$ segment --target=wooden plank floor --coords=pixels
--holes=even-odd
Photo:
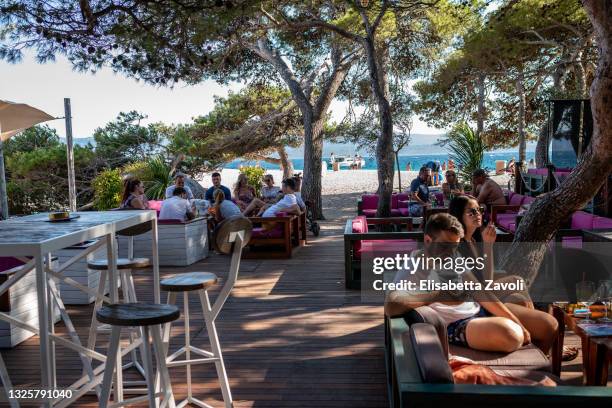
[[[384,362],[383,306],[362,304],[359,292],[345,290],[343,284],[342,230],[344,218],[354,214],[355,208],[327,208],[328,221],[323,222],[321,237],[314,239],[290,260],[242,260],[238,282],[219,317],[218,328],[231,387],[236,407],[387,407]],[[38,337],[34,337],[11,350],[1,350],[15,386],[35,387],[39,382]],[[193,366],[194,394],[213,406],[223,406],[214,366]],[[58,347],[58,385],[68,385],[81,375],[81,366],[77,354]],[[228,257],[213,255],[204,261],[186,268],[162,268],[162,276],[188,271],[211,271],[224,278],[228,267]],[[197,299],[193,295],[189,301],[192,314],[192,343],[207,348],[208,344]],[[86,340],[92,307],[72,307],[68,310],[82,340]],[[150,271],[135,274],[139,301],[152,300]],[[185,368],[173,368],[170,372],[177,401],[186,395]],[[563,378],[579,385],[581,380],[581,357],[564,365]],[[171,350],[176,350],[182,340],[183,328],[181,319],[173,328]],[[86,397],[73,406],[98,407],[95,397]],[[106,350],[108,336],[101,335],[97,345],[100,351]],[[566,343],[579,344],[575,335],[568,334]],[[62,334],[64,325],[58,324],[55,329]]]
[[[325,223],[321,236],[288,260],[242,260],[238,281],[219,318],[218,329],[236,407],[349,406],[376,407],[387,405],[385,381],[382,307],[362,304],[358,292],[344,291],[341,223],[337,220]],[[3,350],[2,354],[15,386],[35,386],[39,381],[38,337],[34,337],[11,350]],[[214,406],[223,406],[214,365],[193,366],[194,394]],[[67,385],[81,376],[81,366],[77,354],[58,346],[58,385]],[[213,255],[206,260],[186,268],[162,268],[162,276],[185,271],[210,271],[224,277],[228,266],[228,257]],[[207,348],[208,344],[197,297],[191,296],[190,303],[192,322],[192,342]],[[82,340],[86,340],[92,307],[70,306],[69,312]],[[139,301],[152,300],[150,272],[135,274]],[[186,395],[185,368],[173,368],[171,374],[175,396],[180,400]],[[174,328],[171,350],[178,348],[183,334],[182,319]],[[73,406],[96,407],[98,402],[89,396]],[[97,347],[103,352],[107,346],[107,335],[101,335]],[[63,332],[63,324],[57,324],[56,331]]]

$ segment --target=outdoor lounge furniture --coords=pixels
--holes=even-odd
[[[257,259],[266,258],[291,258],[294,250],[300,247],[301,232],[299,216],[293,215],[288,215],[284,213],[277,213],[277,217],[248,217],[254,227],[248,245],[248,250],[243,252],[243,258]],[[264,228],[263,224],[268,224],[268,228]]]
[[[35,327],[38,327],[38,311],[36,305],[36,300],[37,294],[36,289],[35,274],[34,270],[30,270],[26,275],[12,286],[5,292],[0,295],[0,312],[6,313],[13,317],[17,317]],[[0,348],[11,348],[32,337],[34,333],[14,323],[0,320]],[[0,286],[18,273],[25,264],[25,262],[17,258],[9,257],[0,257]],[[54,322],[59,321],[60,317],[59,309],[54,308]],[[52,267],[57,267],[57,262],[54,258],[52,261]]]
[[[538,349],[533,345],[525,346],[511,354],[483,352],[451,346],[445,341],[446,330],[438,315],[430,307],[422,307],[411,312],[405,317],[385,318],[385,349],[389,402],[391,407],[421,407],[454,406],[459,401],[465,406],[486,408],[502,406],[509,407],[531,406],[546,407],[607,406],[612,402],[612,396],[606,387],[583,387],[559,385],[555,387],[454,384],[448,361],[448,351],[456,355],[463,355],[491,368],[502,375],[511,375],[537,380],[547,376],[559,381],[557,374],[561,355],[562,344],[558,344],[562,339],[561,332],[554,349],[556,353],[552,362]]]
[[[517,222],[516,218],[518,215],[522,205],[534,203],[535,199],[534,197],[526,196],[514,193],[510,191],[507,196],[508,204],[506,205],[495,205],[491,207],[491,219],[495,225],[504,231],[512,233],[516,232],[516,228]]]
[[[99,403],[100,408],[108,408],[111,389],[114,388],[115,400],[112,406],[122,406],[144,401],[141,397],[136,397],[128,399],[123,399],[123,384],[121,375],[114,376],[115,370],[122,370],[121,366],[116,363],[121,360],[121,328],[125,327],[130,330],[138,326],[143,340],[141,350],[145,368],[146,389],[148,398],[144,399],[149,402],[151,408],[158,406],[159,398],[163,397],[163,406],[167,406],[169,400],[174,407],[174,400],[168,368],[166,364],[166,348],[162,342],[161,325],[176,320],[180,317],[180,310],[174,305],[146,303],[123,303],[105,306],[96,312],[96,319],[101,323],[110,325],[112,329],[104,370]],[[154,359],[156,363],[156,373],[153,364]]]
[[[361,274],[362,260],[367,257],[378,256],[394,256],[399,253],[408,253],[417,248],[419,242],[423,240],[422,232],[412,232],[412,218],[367,218],[363,216],[358,216],[353,219],[347,220],[344,233],[345,279],[345,287],[349,289],[361,289]],[[370,231],[369,225],[375,226],[400,227],[405,226],[405,231],[385,232]]]
[[[595,215],[582,211],[577,211],[571,217],[569,229],[560,229],[557,233],[555,239],[564,248],[575,248],[580,249],[584,240],[584,230],[595,230],[608,229],[612,228],[612,219]]]
[[[410,195],[407,193],[393,193],[391,197],[391,217],[409,217],[409,211]],[[364,215],[369,218],[376,217],[376,215],[379,198],[378,194],[364,194],[358,202],[357,205],[357,215]],[[444,205],[444,197],[442,193],[438,192],[431,192],[432,195],[436,197],[437,203],[440,207]]]
[[[207,228],[207,220],[203,217],[198,217],[191,220],[184,221],[180,220],[158,220],[158,239],[160,243],[158,250],[160,265],[167,266],[187,266],[206,258],[209,250]],[[133,238],[134,254],[140,257],[151,257],[151,234],[143,234]],[[128,239],[125,237],[119,237],[119,256],[125,256],[128,252]]]
[[[95,296],[98,286],[100,271],[87,268],[87,262],[97,258],[102,258],[106,256],[106,249],[101,244],[98,248],[89,253],[84,257],[73,263],[69,267],[64,270],[64,276],[72,279],[78,283],[90,289],[90,292],[85,292],[65,282],[60,282],[59,287],[61,297],[65,304],[69,305],[84,304],[90,304],[95,300]],[[89,250],[99,242],[96,240],[91,240],[70,247],[59,250],[55,254],[61,264],[67,263],[72,257]],[[107,289],[104,294],[108,293]]]
[[[209,272],[194,272],[179,274],[161,281],[161,289],[168,292],[168,304],[175,305],[178,293],[183,296],[185,342],[183,346],[168,356],[166,362],[169,367],[185,366],[187,371],[187,398],[178,405],[189,404],[201,406],[209,406],[192,395],[191,364],[214,363],[220,384],[224,402],[227,407],[233,406],[232,396],[215,323],[222,308],[237,280],[242,250],[249,238],[253,226],[245,217],[237,216],[227,219],[220,223],[217,229],[215,237],[215,249],[220,253],[232,256],[229,274],[213,304],[209,298],[208,290],[217,284],[217,276]],[[200,301],[207,333],[212,352],[204,350],[191,344],[190,331],[189,292],[194,292]],[[163,339],[165,348],[169,347],[171,327],[169,323],[165,325]],[[199,335],[198,343],[202,343]]]

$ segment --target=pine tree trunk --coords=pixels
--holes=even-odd
[[[518,126],[519,140],[519,162],[525,162],[526,156],[526,141],[525,132],[526,122],[525,118],[526,114],[526,98],[524,86],[524,78],[522,70],[519,73],[516,84],[517,90],[517,94],[519,98]]]
[[[546,166],[548,154],[548,143],[549,139],[548,134],[549,132],[548,127],[548,123],[545,123],[543,127],[540,130],[536,146],[535,153],[535,162],[537,168],[543,168]]]
[[[373,36],[369,35],[364,42],[368,64],[370,79],[372,90],[377,102],[381,129],[381,133],[377,141],[376,149],[377,169],[379,186],[377,193],[379,197],[377,212],[377,217],[390,217],[391,197],[393,190],[394,171],[393,136],[393,127],[391,109],[389,101],[388,82],[384,69],[379,61],[381,56],[376,51]]]
[[[477,134],[481,135],[484,129],[485,111],[485,76],[481,74],[478,77],[478,99],[477,122]]]
[[[321,137],[322,125],[322,120],[314,121],[310,118],[307,123],[306,119],[304,120],[305,134],[311,135],[305,139],[304,150],[304,172],[302,186],[302,194],[305,200],[309,201],[312,205],[312,210],[313,216],[317,219],[323,219],[322,208],[322,141]]]
[[[524,277],[529,286],[534,280],[547,248],[546,243],[551,240],[561,224],[565,220],[575,211],[580,209],[592,198],[607,179],[612,170],[612,4],[599,0],[584,0],[583,4],[594,27],[600,54],[595,78],[591,86],[591,103],[593,115],[593,135],[583,159],[560,187],[553,191],[536,199],[520,223],[513,243],[503,260],[503,269],[510,273],[514,273]]]

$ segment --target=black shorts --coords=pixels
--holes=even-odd
[[[447,326],[447,332],[449,344],[453,344],[465,347],[468,347],[466,336],[466,328],[468,323],[473,319],[481,317],[488,317],[493,316],[481,306],[479,312],[473,316],[463,319],[458,320],[452,323]]]

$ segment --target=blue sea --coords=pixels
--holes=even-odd
[[[448,154],[422,154],[418,155],[409,155],[399,156],[400,167],[402,171],[406,170],[406,166],[409,162],[413,171],[418,169],[423,165],[431,161],[448,162]],[[508,161],[513,158],[518,159],[518,152],[489,152],[485,154],[483,166],[491,170],[495,168],[495,162],[498,160],[504,160]],[[258,164],[267,169],[279,169],[278,165],[273,164],[260,161],[251,161],[235,160],[224,167],[237,169],[241,166],[252,166]],[[362,169],[367,170],[375,170],[377,167],[375,157],[364,157],[366,164]],[[303,170],[303,158],[294,158],[292,160],[295,170]],[[534,157],[534,151],[527,151],[526,156],[528,161]],[[330,160],[328,156],[323,158],[328,164],[328,169],[331,169]]]

